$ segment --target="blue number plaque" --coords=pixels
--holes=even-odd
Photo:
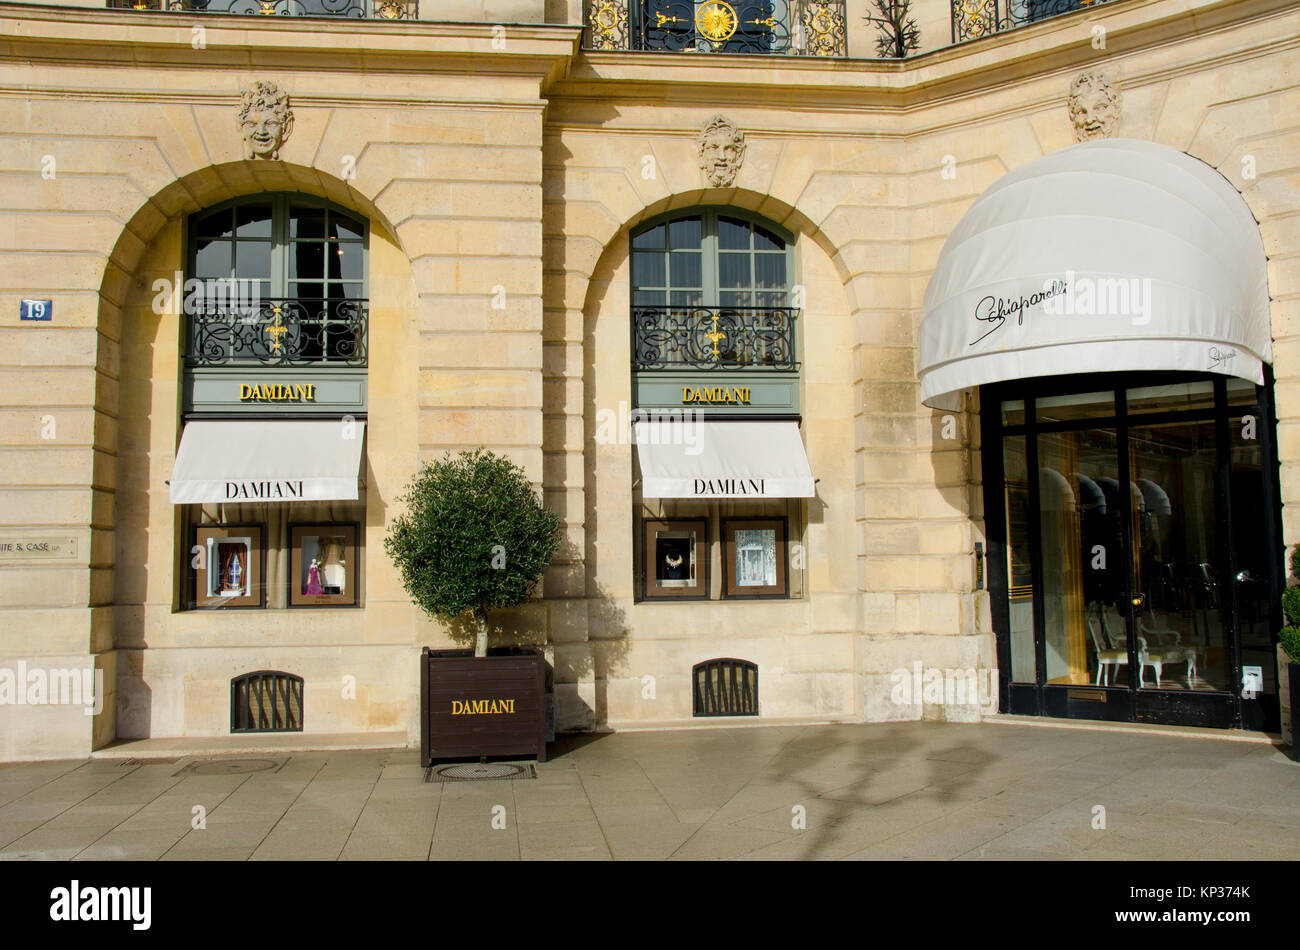
[[[20,304],[20,321],[52,321],[52,300],[21,299]]]

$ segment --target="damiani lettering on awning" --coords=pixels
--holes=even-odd
[[[695,495],[727,494],[732,495],[765,495],[764,479],[694,479],[693,486]]]
[[[286,498],[301,499],[303,495],[303,481],[226,482],[226,499],[242,498],[263,499]]]

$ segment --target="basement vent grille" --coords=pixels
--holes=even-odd
[[[290,732],[303,730],[303,678],[288,673],[263,670],[242,675],[231,680],[231,733],[268,732]]]
[[[694,717],[728,716],[758,716],[758,669],[756,663],[732,658],[720,658],[703,662],[693,667]]]

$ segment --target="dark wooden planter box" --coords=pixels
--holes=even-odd
[[[487,756],[536,756],[539,762],[546,762],[547,716],[547,679],[551,669],[540,649],[508,648],[489,650],[489,656],[475,658],[470,650],[431,650],[426,647],[421,656],[421,762],[426,767],[443,760]]]
[[[1300,763],[1300,708],[1300,703],[1296,700],[1300,699],[1300,661],[1291,661],[1288,665],[1289,686],[1291,710],[1291,729],[1292,757]]]

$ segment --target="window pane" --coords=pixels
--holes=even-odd
[[[331,240],[359,240],[363,237],[364,231],[363,225],[358,221],[337,212],[331,211],[329,215],[329,236]]]
[[[636,249],[665,249],[666,224],[659,224],[633,237],[632,247]]]
[[[672,306],[704,306],[703,292],[698,290],[691,291],[672,291],[670,295],[670,302]]]
[[[676,249],[699,249],[702,245],[702,220],[699,216],[677,220],[669,223],[669,235],[670,247]]]
[[[782,308],[786,307],[788,302],[786,294],[783,290],[782,292],[754,293],[755,306],[769,308]]]
[[[1035,402],[1038,423],[1043,424],[1058,421],[1064,421],[1114,415],[1114,395],[1112,391],[1098,392],[1038,398]]]
[[[290,238],[315,238],[319,239],[325,237],[324,209],[305,207],[294,207],[291,212],[290,225]]]
[[[1024,400],[1004,400],[1002,403],[1002,420],[1004,425],[1020,425],[1025,423],[1025,404]]]
[[[723,291],[719,293],[719,306],[724,307],[749,307],[754,305],[753,296],[751,292],[747,291]]]
[[[237,230],[238,236],[242,238],[271,238],[271,205],[244,205],[236,208]]]
[[[749,250],[751,230],[748,223],[739,219],[724,217],[718,217],[718,237],[720,249],[739,250]]]
[[[663,291],[651,291],[637,290],[633,292],[633,306],[640,307],[647,307],[662,306],[666,305],[667,299],[667,294]]]
[[[666,283],[666,261],[664,253],[641,253],[633,253],[632,262],[632,279],[634,287],[664,287]]]
[[[786,246],[784,241],[771,232],[759,226],[755,226],[753,230],[754,234],[754,247],[756,251],[784,251]]]
[[[1006,437],[1003,442],[1007,539],[1011,665],[1012,681],[1019,683],[1034,683],[1036,667],[1033,624],[1032,548],[1026,444],[1024,436]]]
[[[228,208],[202,216],[197,222],[197,234],[201,237],[230,237],[232,233],[233,209]]]
[[[1212,408],[1214,404],[1213,383],[1209,380],[1197,382],[1139,388],[1128,390],[1128,412],[1133,413],[1147,413],[1181,409]]]
[[[1229,684],[1231,636],[1223,608],[1232,591],[1226,571],[1222,571],[1216,426],[1212,420],[1132,426],[1129,442],[1133,481],[1133,542],[1136,579],[1140,596],[1135,604],[1142,689],[1226,690]],[[1239,482],[1248,492],[1232,498],[1234,521],[1240,512],[1257,512],[1250,503],[1262,496],[1260,480]],[[1242,560],[1258,546],[1243,538]],[[1261,525],[1261,515],[1247,524]],[[1238,585],[1239,597],[1246,585]]]
[[[337,279],[358,280],[362,278],[362,248],[360,244],[352,243],[330,244],[329,265],[329,277]]]
[[[324,297],[323,284],[315,282],[289,282],[288,289],[290,297],[307,301],[320,299]]]
[[[776,289],[783,289],[787,288],[786,263],[785,254],[761,254],[754,257],[755,278],[754,286],[759,288]]]
[[[237,242],[235,259],[236,267],[236,276],[245,279],[269,279],[271,274],[271,242]]]
[[[725,288],[747,288],[751,286],[750,257],[747,253],[721,253],[719,257],[719,286]]]
[[[289,246],[289,279],[319,279],[324,277],[324,244],[311,242],[297,242]]]
[[[232,275],[231,242],[225,241],[207,241],[200,239],[197,243],[194,277],[199,279],[228,278]]]
[[[1041,565],[1047,683],[1123,685],[1127,661],[1125,641],[1128,577],[1123,548],[1123,493],[1133,486],[1118,479],[1118,446],[1115,429],[1093,429],[1040,435],[1038,480],[1041,527],[1037,557]]]
[[[329,282],[326,287],[328,299],[337,300],[351,300],[360,299],[362,295],[362,287],[360,282],[348,281]]]
[[[670,278],[672,287],[697,288],[702,286],[701,253],[671,253],[670,258]]]
[[[1257,392],[1255,384],[1247,380],[1234,377],[1230,377],[1226,380],[1227,400],[1229,405],[1247,404],[1252,405],[1257,402]]]

